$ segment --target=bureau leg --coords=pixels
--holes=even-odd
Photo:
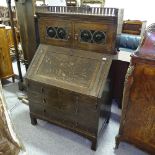
[[[107,125],[109,123],[110,117],[111,116],[109,116],[106,121]]]
[[[12,76],[12,80],[14,84],[15,82],[15,76]]]
[[[37,125],[37,119],[33,116],[30,114],[31,124],[33,125]]]
[[[118,149],[120,141],[119,135],[118,134],[115,138],[115,149]]]
[[[95,151],[96,151],[97,147],[97,140],[93,140],[92,143],[91,149]]]

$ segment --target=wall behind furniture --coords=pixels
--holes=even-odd
[[[6,0],[0,0],[0,6],[7,6]],[[14,7],[15,5],[14,0],[11,0],[11,3]]]
[[[45,3],[49,5],[58,6],[65,6],[66,4],[66,0],[45,0]],[[0,6],[7,6],[6,1],[7,0],[0,0]],[[14,0],[11,0],[11,4],[14,6],[15,5]],[[38,5],[43,3],[38,1],[37,3],[38,3]]]
[[[45,0],[45,3],[52,6],[66,6],[66,0]]]
[[[154,11],[154,0],[141,1],[139,0],[106,0],[105,3],[105,7],[111,7],[124,8],[124,19],[127,20],[127,19],[134,20],[145,20],[147,21],[147,25],[148,25],[155,22],[155,17],[153,13]]]
[[[111,7],[124,8],[124,19],[127,20],[127,19],[134,20],[138,20],[136,19],[142,20],[146,20],[148,25],[155,22],[155,16],[153,19],[154,13],[153,15],[154,9],[154,0],[141,1],[139,0],[105,0],[105,7]],[[66,4],[66,0],[45,0],[46,4],[56,6],[65,6]],[[6,6],[6,0],[0,0],[0,6]],[[12,5],[14,5],[14,0],[11,0]]]

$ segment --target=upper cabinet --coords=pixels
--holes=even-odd
[[[70,7],[68,10],[68,7],[55,7],[53,11],[50,7],[50,11],[42,13],[42,12],[37,13],[39,28],[40,42],[46,44],[58,46],[67,47],[78,49],[86,50],[94,52],[113,54],[115,53],[116,49],[117,22],[118,18],[116,13],[117,9],[101,8],[91,8],[84,10],[79,10],[82,8],[78,7],[77,6],[76,10],[71,10],[74,8]]]

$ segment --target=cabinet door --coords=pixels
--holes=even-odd
[[[72,25],[70,21],[64,20],[55,20],[50,18],[44,19],[46,18],[42,19],[40,17],[39,24],[39,29],[40,39],[41,43],[44,43],[59,46],[67,47],[71,47],[72,45],[72,29]]]
[[[6,78],[10,77],[14,75],[12,65],[12,63],[9,51],[9,47],[7,37],[6,29],[4,28],[0,28],[0,78]]]
[[[116,31],[112,24],[106,23],[108,24],[104,23],[92,22],[86,22],[82,23],[80,22],[75,24],[75,31],[74,36],[75,42],[74,46],[75,48],[79,48],[84,50],[88,50],[103,53],[113,53],[115,49],[115,41]]]

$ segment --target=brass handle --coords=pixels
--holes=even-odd
[[[68,40],[71,39],[71,34],[69,33],[67,37]]]
[[[74,37],[75,40],[78,40],[78,34],[75,34]]]
[[[44,97],[43,102],[44,103],[46,103],[46,99]]]

